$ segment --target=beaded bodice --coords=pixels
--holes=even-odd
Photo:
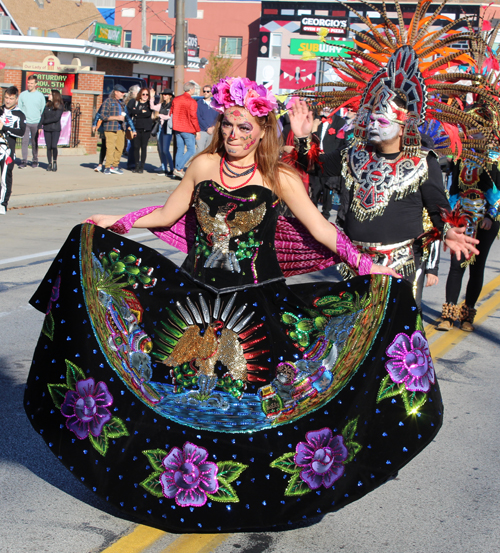
[[[259,284],[272,279],[281,278],[282,274],[276,256],[274,242],[278,214],[277,210],[278,200],[270,189],[257,185],[249,185],[236,190],[228,190],[211,180],[199,182],[195,189],[195,200],[194,204],[197,220],[196,240],[183,265],[183,269],[187,271],[197,280],[219,289]]]

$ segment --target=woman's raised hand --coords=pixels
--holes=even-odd
[[[299,98],[295,98],[291,107],[288,112],[291,125],[291,129],[295,136],[300,138],[309,136],[312,131],[313,123],[313,113],[305,101],[301,101]]]

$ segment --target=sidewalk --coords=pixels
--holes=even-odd
[[[9,209],[81,201],[89,199],[100,199],[150,193],[172,191],[180,181],[175,179],[169,179],[162,173],[153,173],[154,169],[160,166],[159,156],[156,151],[149,151],[143,174],[136,174],[126,170],[126,158],[122,158],[121,167],[124,171],[122,175],[105,175],[101,173],[93,172],[98,162],[98,155],[72,156],[59,156],[57,161],[58,169],[56,173],[46,171],[47,163],[43,149],[39,167],[34,169],[29,166],[24,169],[14,168],[12,195],[9,202]]]

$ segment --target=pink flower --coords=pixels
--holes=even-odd
[[[252,116],[261,117],[265,116],[274,109],[270,101],[266,98],[258,96],[257,98],[253,97],[249,99],[245,106]]]

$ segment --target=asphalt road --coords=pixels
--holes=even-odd
[[[498,427],[500,404],[500,312],[496,311],[472,334],[468,335],[435,363],[445,402],[445,423],[435,441],[419,456],[400,472],[398,477],[361,500],[311,526],[275,533],[234,534],[226,537],[220,544],[201,548],[188,540],[182,546],[178,536],[168,534],[143,551],[150,553],[166,551],[233,553],[288,552],[411,553],[498,553],[500,540],[499,466],[500,448]],[[95,212],[123,213],[147,205],[162,203],[166,196],[158,194],[102,201],[74,203],[14,210],[0,220],[0,444],[0,553],[7,553],[85,553],[106,551],[112,543],[135,528],[135,524],[122,518],[99,500],[62,467],[31,427],[22,408],[23,387],[44,316],[29,306],[28,301],[72,226]],[[443,300],[448,263],[443,258],[439,285],[424,291],[424,312],[426,324],[437,317]],[[184,257],[138,229],[134,235],[178,262]],[[488,263],[486,283],[500,274],[500,247],[495,241]],[[129,553],[133,550],[123,547],[117,551]],[[328,276],[335,278],[335,270],[328,270]],[[308,278],[325,278],[317,274]]]

